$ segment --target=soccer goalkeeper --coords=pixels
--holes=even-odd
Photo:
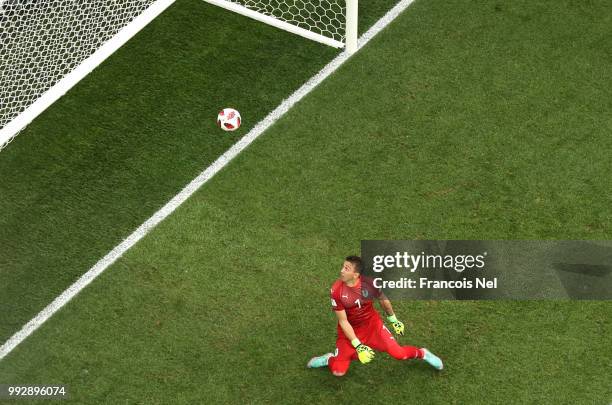
[[[422,359],[438,370],[443,369],[443,363],[438,357],[424,348],[419,348],[412,346],[400,346],[383,323],[380,316],[373,308],[372,299],[377,298],[386,314],[396,334],[404,335],[404,324],[397,319],[393,311],[391,303],[380,290],[374,287],[369,279],[361,276],[363,265],[361,258],[357,256],[350,256],[345,259],[338,279],[331,288],[331,303],[338,320],[338,334],[335,354],[329,353],[312,358],[306,366],[310,368],[315,368],[328,366],[335,376],[342,376],[347,373],[351,360],[358,360],[365,365],[374,359],[375,350],[389,353],[393,357],[400,360],[413,359]]]

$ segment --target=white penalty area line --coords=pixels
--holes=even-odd
[[[342,65],[350,57],[346,52],[342,52],[314,76],[310,79],[253,128],[248,133],[216,160],[157,212],[140,226],[130,235],[99,261],[44,309],[26,324],[0,347],[0,361],[88,285],[148,233],[174,211],[203,185],[209,180],[296,104]],[[362,48],[377,34],[405,10],[415,0],[402,0],[371,27],[358,41],[358,49]]]

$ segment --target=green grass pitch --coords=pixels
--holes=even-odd
[[[439,374],[420,362],[398,362],[383,354],[367,367],[354,363],[345,378],[335,378],[325,370],[306,370],[305,363],[313,355],[333,350],[336,326],[327,295],[345,255],[357,252],[361,239],[612,239],[612,91],[611,3],[604,1],[497,1],[419,0],[77,297],[0,362],[0,384],[67,384],[75,403],[347,403],[351,402],[608,404],[612,399],[611,305],[609,301],[394,302],[397,316],[406,322],[407,334],[399,342],[427,347],[444,359],[446,369]],[[180,0],[34,122],[0,156],[0,340],[5,341],[277,105],[336,55],[336,51],[196,1]],[[215,126],[216,111],[228,105],[239,109],[246,123],[236,134],[221,133]],[[395,4],[390,0],[362,1],[360,26],[363,32]]]

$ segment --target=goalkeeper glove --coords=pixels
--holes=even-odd
[[[391,322],[394,330],[397,335],[404,335],[404,324],[395,317],[395,315],[391,315],[387,317],[387,321]]]
[[[351,341],[351,343],[356,350],[360,361],[362,364],[366,364],[370,362],[374,359],[375,353],[368,345],[362,344],[358,338],[356,338]]]

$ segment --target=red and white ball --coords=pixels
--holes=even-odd
[[[219,112],[217,119],[217,124],[222,130],[227,131],[235,131],[240,127],[241,123],[241,118],[240,113],[236,110],[232,108],[225,108]]]

